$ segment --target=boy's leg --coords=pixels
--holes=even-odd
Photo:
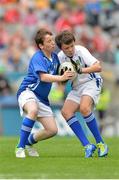
[[[96,147],[95,145],[91,144],[90,143],[87,138],[80,124],[75,116],[74,116],[67,121],[67,122],[70,127],[73,131],[84,147],[85,149],[85,157],[87,158],[92,157],[93,152],[95,151]]]
[[[92,113],[88,114],[90,115],[84,117],[85,120],[87,125],[92,133],[96,141],[98,149],[98,153],[99,157],[102,157],[107,155],[108,153],[108,148],[106,144],[104,142],[101,136],[101,134],[98,127],[96,118],[94,114]]]
[[[39,118],[38,121],[43,125],[44,129],[42,129],[39,131],[35,133],[30,134],[29,139],[28,137],[26,149],[28,153],[29,156],[37,156],[35,157],[39,156],[38,152],[31,146],[39,141],[45,140],[52,137],[57,134],[58,129],[57,128],[56,123],[54,119],[54,117],[42,117],[44,118]]]
[[[30,93],[26,91],[24,91],[19,97],[19,99],[18,99],[21,112],[21,115],[23,115],[23,110],[25,111],[27,115],[26,116],[23,120],[20,133],[20,139],[16,149],[16,157],[23,157],[21,156],[25,157],[25,146],[30,133],[31,133],[31,131],[34,125],[37,115],[38,106],[36,101],[33,95],[34,94],[30,92]],[[30,102],[29,100],[30,98]]]
[[[22,158],[23,157],[24,159],[25,155],[25,152],[24,151],[27,140],[30,133],[32,129],[35,122],[35,121],[26,117],[23,119],[23,120],[20,133],[20,139],[16,149],[16,157]]]
[[[85,157],[91,157],[93,153],[93,152],[95,149],[95,147],[92,147],[92,146],[87,138],[78,120],[76,116],[74,115],[78,108],[79,108],[79,104],[78,104],[75,102],[71,100],[66,100],[63,107],[62,112],[63,117],[65,118],[67,123],[70,127],[74,133],[80,141],[85,148],[86,146],[85,153]],[[89,146],[91,145],[91,147]],[[88,151],[87,149],[88,147]]]
[[[83,95],[81,99],[80,108],[80,110],[83,116],[88,127],[92,133],[96,141],[98,147],[101,147],[97,149],[99,149],[99,156],[103,156],[108,153],[108,149],[106,144],[105,146],[103,139],[102,140],[101,134],[98,127],[95,115],[91,111],[93,103],[93,99],[89,96],[87,95]],[[98,144],[100,145],[101,143],[101,146],[98,146]]]

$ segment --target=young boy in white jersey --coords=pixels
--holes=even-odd
[[[70,79],[74,76],[74,73],[73,73],[69,71],[66,72],[62,75],[57,75],[58,65],[59,67],[59,61],[57,55],[53,52],[55,47],[55,43],[51,32],[45,29],[41,29],[36,33],[35,40],[36,44],[38,48],[38,49],[31,59],[29,64],[28,71],[27,75],[26,76],[22,82],[17,93],[17,96],[20,109],[22,115],[24,114],[25,116],[22,123],[20,134],[20,139],[15,152],[17,158],[24,158],[26,157],[25,150],[26,149],[28,153],[29,156],[39,156],[38,152],[34,149],[31,145],[41,140],[47,139],[53,136],[57,133],[57,128],[56,123],[54,119],[53,113],[50,107],[48,96],[51,89],[52,83],[53,82],[61,82]],[[31,131],[34,125],[35,121],[38,121],[43,125],[44,129],[35,134],[31,133]]]
[[[108,153],[108,148],[106,144],[104,142],[99,131],[94,113],[92,112],[93,106],[97,103],[101,90],[102,83],[102,79],[99,73],[100,71],[101,73],[101,65],[99,61],[94,57],[92,56],[88,50],[84,47],[79,45],[75,45],[75,39],[74,35],[70,32],[66,30],[57,35],[55,39],[57,45],[61,50],[58,54],[59,59],[61,64],[62,63],[68,61],[72,63],[78,73],[76,78],[72,81],[72,89],[69,93],[66,99],[62,109],[62,114],[66,121],[80,141],[85,148],[85,157],[92,157],[93,152],[96,150],[96,146],[90,143],[86,136],[85,135],[77,118],[74,114],[79,111],[82,115],[87,125],[95,138],[98,150],[98,156],[101,157],[106,156]]]

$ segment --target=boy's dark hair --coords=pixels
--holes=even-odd
[[[53,35],[51,34],[53,33],[48,30],[44,28],[42,28],[38,30],[35,36],[35,42],[38,48],[40,49],[39,46],[39,44],[42,44],[43,46],[45,36],[48,35]]]
[[[55,37],[55,41],[58,47],[61,49],[62,45],[62,44],[66,44],[67,45],[73,42],[74,40],[75,42],[75,37],[74,36],[70,31],[66,30],[65,30],[60,33]]]

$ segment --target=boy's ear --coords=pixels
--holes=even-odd
[[[41,44],[39,44],[39,48],[42,50],[43,49],[43,45]]]

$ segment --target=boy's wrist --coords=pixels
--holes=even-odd
[[[82,68],[80,67],[77,71],[78,74],[82,74],[83,72],[82,73]]]

